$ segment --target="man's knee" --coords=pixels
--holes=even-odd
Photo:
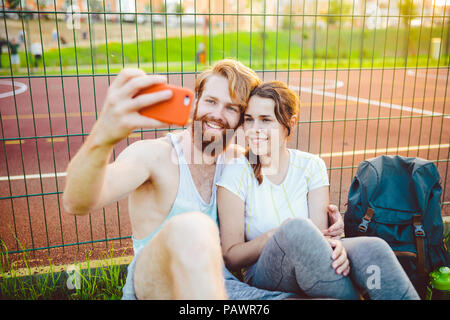
[[[136,263],[134,281],[136,296],[140,298],[152,299],[156,298],[171,299],[175,296],[173,291],[180,286],[180,281],[186,281],[187,277],[204,273],[210,270],[220,275],[221,252],[217,227],[214,221],[203,213],[193,212],[173,217],[169,220],[151,242],[142,250]]]
[[[219,234],[217,224],[208,216],[201,212],[189,212],[174,217],[169,220],[165,229],[166,234],[172,241],[197,241],[202,242],[205,240],[218,239]]]
[[[190,212],[171,218],[168,222],[165,231],[166,246],[171,256],[186,263],[191,262],[195,264],[206,262],[212,258],[216,259],[221,256],[219,232],[216,223],[208,216],[200,212]]]

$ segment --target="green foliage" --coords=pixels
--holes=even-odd
[[[179,37],[174,37],[127,43],[109,42],[107,49],[105,43],[92,47],[92,53],[90,46],[64,47],[59,50],[55,48],[44,51],[45,70],[46,74],[72,74],[118,72],[125,66],[138,66],[147,72],[185,72],[200,71],[207,66],[196,63],[196,48],[201,41],[205,43],[207,61],[208,65],[224,58],[235,58],[255,69],[272,69],[338,67],[396,67],[437,66],[437,61],[428,58],[428,49],[433,37],[446,37],[447,28],[440,26],[428,27],[422,26],[420,34],[416,28],[400,29],[393,27],[381,30],[357,29],[350,30],[338,27],[314,32],[314,27],[306,27],[301,30],[284,30],[260,32],[236,32],[212,34],[205,37],[197,35]],[[8,53],[4,52],[2,56],[2,69],[0,74],[10,74]],[[21,52],[21,74],[27,74],[25,52]],[[446,66],[449,56],[443,53],[439,62],[440,66]],[[29,70],[31,74],[43,73],[44,68],[38,71]],[[409,47],[408,51],[401,51]]]
[[[87,267],[84,272],[80,273],[80,281],[79,288],[76,288],[75,292],[70,295],[70,299],[81,300],[120,300],[122,296],[122,289],[126,279],[125,274],[121,272],[120,266],[115,264],[114,261],[113,250],[111,249],[109,253],[104,255],[103,261],[106,266],[99,268],[91,268],[90,261],[91,251],[85,253],[85,259]],[[75,265],[81,267],[76,262]]]
[[[344,0],[333,0],[329,2],[328,12],[328,16],[326,18],[326,22],[330,25],[335,25],[339,23],[341,23],[348,19],[349,18],[345,15],[349,15],[351,12],[351,8],[352,8],[351,4]],[[341,16],[344,15],[344,17]]]
[[[103,1],[101,0],[90,0],[86,3],[89,5],[89,11],[92,12],[99,12],[103,11]]]
[[[417,15],[417,5],[416,5],[414,0],[403,0],[398,2],[398,7],[400,14],[402,17],[402,21],[405,27],[407,27],[413,18],[412,16]]]
[[[6,0],[6,2],[8,5],[10,9],[16,9],[20,7],[20,1],[22,0]]]
[[[45,274],[41,277],[33,277],[32,271],[29,265],[28,253],[26,251],[22,254],[25,267],[27,274],[25,277],[23,275],[19,275],[17,270],[15,270],[13,265],[9,259],[8,249],[2,239],[1,241],[2,249],[0,253],[0,299],[40,300],[45,299],[61,299],[57,289],[57,285],[60,275],[53,272],[53,266],[50,264],[50,272]]]
[[[54,267],[50,260],[48,271],[38,275],[34,275],[32,268],[29,267],[29,261],[28,254],[24,252],[22,261],[26,267],[26,275],[19,274],[12,264],[6,247],[3,241],[1,241],[2,249],[0,252],[0,300],[107,300],[119,300],[122,296],[122,289],[126,279],[126,274],[120,266],[114,263],[113,249],[106,253],[102,259],[103,267],[95,268],[91,268],[91,251],[85,251],[85,264],[88,268],[82,268],[81,263],[75,261],[73,265],[82,271],[78,273],[80,281],[74,290],[70,290],[66,284],[66,277],[64,272],[55,272]]]

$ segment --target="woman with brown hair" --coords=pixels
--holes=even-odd
[[[367,292],[371,299],[418,299],[418,295],[388,244],[384,240],[373,237],[363,237],[335,240],[324,237],[321,231],[327,227],[327,207],[329,203],[329,183],[325,162],[316,155],[288,148],[287,142],[298,121],[299,97],[282,82],[273,81],[262,84],[251,91],[242,126],[249,148],[244,156],[233,160],[227,164],[219,181],[217,195],[222,250],[225,263],[230,270],[244,271],[244,281],[252,285],[264,289],[284,291],[312,297],[325,297],[343,299],[359,299],[361,290]],[[331,248],[338,245],[343,247],[339,257],[335,257],[336,252]]]

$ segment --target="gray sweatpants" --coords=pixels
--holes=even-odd
[[[349,258],[351,268],[349,277],[338,275],[331,266],[332,261],[331,257],[332,249],[330,245],[318,229],[309,219],[293,219],[280,227],[266,245],[256,264],[255,273],[252,279],[252,285],[262,289],[291,292],[312,297],[324,297],[342,299],[360,299],[360,292],[366,291],[371,299],[397,300],[410,299],[420,299],[417,293],[389,245],[382,239],[374,237],[365,237],[345,238],[341,240]]]

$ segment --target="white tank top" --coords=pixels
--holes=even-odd
[[[211,198],[209,203],[206,203],[200,195],[195,185],[187,162],[184,157],[176,135],[168,133],[167,135],[170,139],[177,153],[179,173],[179,184],[176,198],[167,217],[161,225],[145,238],[141,239],[132,238],[135,255],[147,244],[162,227],[171,217],[187,212],[198,211],[202,212],[209,216],[217,223],[216,183],[221,176],[224,165],[224,161],[223,154],[219,155],[216,162],[216,166],[212,188]]]

